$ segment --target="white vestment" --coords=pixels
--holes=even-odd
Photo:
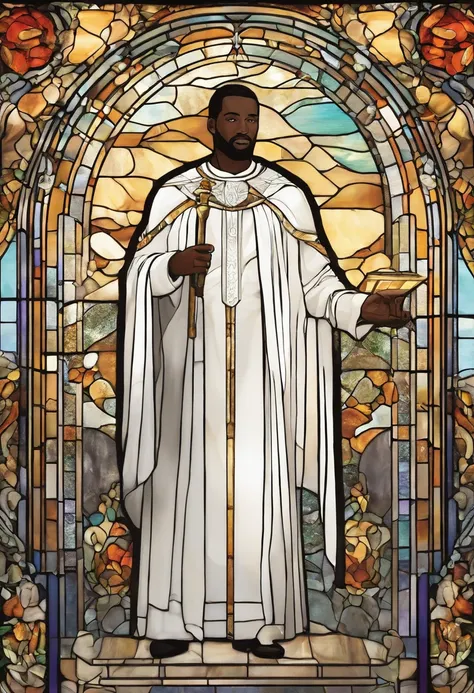
[[[333,273],[326,256],[300,237],[317,240],[312,212],[303,191],[278,172],[254,160],[248,169],[237,176],[217,170],[206,161],[200,169],[214,184],[213,193],[219,205],[211,206],[205,239],[215,247],[202,298],[197,299],[197,337],[187,338],[189,277],[172,280],[167,269],[172,254],[196,243],[196,207],[183,204],[193,200],[203,174],[193,167],[165,183],[155,196],[143,238],[149,239],[137,249],[127,271],[125,312],[123,429],[123,491],[126,510],[141,534],[137,612],[137,635],[158,639],[226,638],[226,528],[226,336],[225,305],[235,305],[235,431],[234,638],[259,638],[261,642],[291,638],[308,627],[299,491],[303,486],[319,493],[327,556],[334,564],[336,551],[336,514],[332,398],[332,328],[343,329],[360,340],[371,328],[357,326],[365,294],[348,290]],[[263,203],[236,209],[247,198],[249,187],[263,196]],[[181,205],[184,209],[175,219],[171,213]]]

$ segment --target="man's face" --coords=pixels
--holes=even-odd
[[[244,160],[250,158],[255,146],[258,130],[258,104],[254,99],[240,96],[228,96],[223,99],[222,108],[216,120],[210,118],[208,122],[208,129],[213,134],[215,147],[223,152],[233,160]]]

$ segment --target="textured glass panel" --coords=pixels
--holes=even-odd
[[[4,3],[0,19],[1,174],[0,179],[0,474],[3,522],[0,540],[1,678],[10,689],[60,689],[96,686],[130,690],[164,685],[309,688],[329,693],[329,681],[340,688],[465,691],[473,656],[471,497],[473,490],[474,261],[472,83],[474,15],[469,3],[413,3],[293,5],[221,5],[81,4],[58,2],[45,6]],[[219,87],[236,84],[252,89],[261,106],[254,153],[266,170],[255,177],[233,173],[205,191],[195,162],[211,156],[216,169],[240,167],[223,154],[209,124],[209,101]],[[187,275],[177,287],[162,256],[195,243],[197,203],[214,248],[202,300],[196,300]],[[349,290],[375,295],[387,288],[407,293],[411,321],[399,330],[376,295],[364,304],[378,330],[359,322],[362,301]],[[279,624],[265,639],[280,641],[285,651],[269,661],[214,640],[255,636],[265,622]],[[127,485],[157,478],[135,494],[142,525],[132,537],[133,517],[125,513],[119,452],[124,443],[140,465],[123,478]],[[139,233],[142,271],[127,297],[133,333],[124,350],[121,315],[129,249]],[[160,637],[195,638],[186,653],[154,664],[148,637]],[[146,203],[156,181],[180,170],[154,208]],[[133,393],[125,411],[131,428],[121,441],[122,392],[129,379]],[[321,259],[302,283],[306,250]],[[316,224],[297,179],[320,209]],[[216,125],[228,137],[239,134],[218,118]],[[324,267],[328,245],[331,265],[341,284]],[[129,355],[135,363],[124,377],[120,370]],[[171,603],[173,628],[163,628]],[[315,304],[306,294],[321,291]]]

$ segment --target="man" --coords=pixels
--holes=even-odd
[[[409,320],[399,295],[367,295],[348,288],[325,241],[319,213],[305,184],[279,167],[252,156],[258,132],[259,104],[254,92],[243,86],[230,84],[217,90],[210,101],[208,127],[214,138],[213,155],[159,181],[150,196],[121,279],[123,340],[119,349],[123,390],[119,444],[125,509],[140,533],[140,552],[133,555],[138,583],[136,613],[137,635],[152,638],[151,654],[158,658],[183,653],[191,640],[231,638],[234,648],[268,658],[281,658],[285,649],[276,641],[289,639],[308,629],[301,523],[301,487],[318,491],[325,528],[325,552],[333,564],[344,549],[338,457],[338,417],[333,415],[338,385],[334,382],[332,329],[341,329],[360,339],[375,325],[401,326]],[[197,226],[206,238],[197,243]],[[204,289],[197,281],[205,276]]]

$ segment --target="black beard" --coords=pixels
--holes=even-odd
[[[217,130],[213,135],[214,145],[214,149],[217,149],[221,151],[232,160],[238,161],[250,159],[253,153],[255,145],[255,142],[250,141],[249,146],[244,149],[236,149],[232,143],[236,140],[241,138],[237,135],[228,142]]]

